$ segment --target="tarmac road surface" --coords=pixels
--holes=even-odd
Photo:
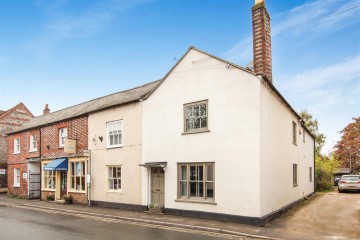
[[[80,240],[84,239],[88,240],[97,239],[105,240],[109,239],[114,240],[193,240],[191,239],[202,240],[233,239],[248,239],[243,237],[227,236],[223,234],[209,233],[187,230],[182,231],[163,228],[148,227],[135,224],[120,223],[110,219],[95,217],[80,217],[75,214],[56,214],[49,212],[42,212],[34,210],[14,207],[8,207],[4,205],[0,205],[0,240],[16,240],[20,239],[35,240],[61,240],[65,239]]]

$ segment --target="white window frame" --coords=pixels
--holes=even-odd
[[[178,200],[192,201],[213,202],[215,201],[215,163],[211,162],[201,162],[199,163],[179,163],[178,166]],[[202,180],[198,179],[192,180],[190,180],[190,167],[198,167],[200,166],[204,167],[203,168],[203,173]],[[203,190],[202,197],[196,196],[191,196],[190,189],[190,183],[194,183],[198,184],[202,183],[203,184],[202,188]],[[212,179],[209,179],[207,175],[208,166],[212,166]],[[208,185],[208,184],[212,184],[212,197],[209,197],[207,193]],[[181,188],[182,183],[185,183],[186,187],[186,196],[183,196],[181,191],[182,187]],[[186,179],[182,179],[182,167],[186,167]]]
[[[21,180],[20,175],[20,168],[14,168],[14,181],[13,186],[16,187],[20,187],[20,178]]]
[[[295,164],[294,162],[293,167],[293,187],[297,187],[298,185],[298,164]]]
[[[33,152],[37,151],[37,136],[36,134],[32,134],[31,136],[30,134],[30,138],[29,145],[30,143],[29,150],[30,148],[29,152]],[[35,144],[35,149],[34,147]]]
[[[86,176],[87,170],[86,161],[71,161],[70,164],[70,175],[69,179],[68,186],[69,191],[74,192],[76,192],[85,193],[87,188],[87,181]],[[80,167],[80,173],[76,172],[74,174],[73,170],[73,166],[71,165],[74,165],[74,170],[76,171],[76,166],[78,163]],[[77,189],[77,185],[79,185],[79,189]],[[74,186],[72,186],[72,184],[74,181]],[[80,182],[78,184],[78,178]],[[84,179],[82,182],[81,179]]]
[[[42,184],[43,190],[46,190],[55,191],[56,187],[56,171],[49,171],[43,170],[42,173]],[[44,164],[43,167],[45,166]]]
[[[107,133],[106,131],[107,137],[107,148],[111,148],[122,147],[123,145],[123,120],[117,120],[115,121],[107,122]],[[113,135],[113,137],[119,136],[119,143],[117,144],[112,144],[111,146],[110,141],[111,143],[110,139]],[[117,125],[118,123],[120,126],[120,128],[115,130],[116,132],[117,133],[110,134],[110,130],[113,130],[113,127]]]
[[[59,147],[64,147],[65,145],[65,140],[67,137],[67,129],[65,126],[64,128],[60,128],[58,129],[59,137]]]
[[[117,192],[121,191],[122,187],[122,169],[121,165],[115,165],[113,166],[107,166],[107,168],[108,174],[107,172],[108,178],[107,184],[108,188],[108,191],[113,191]],[[117,174],[119,169],[120,175],[120,177],[118,177],[110,176],[110,173],[113,174],[113,169],[116,168],[116,170]],[[116,189],[111,187],[111,182],[113,182],[113,184],[112,185],[115,186],[114,182],[117,181],[117,184],[118,188]]]
[[[14,154],[17,154],[21,152],[20,143],[20,138],[15,138],[14,141]]]
[[[203,100],[201,101],[184,104],[183,110],[184,112],[184,120],[183,118],[184,124],[184,134],[190,133],[194,133],[205,132],[209,131],[209,107],[208,100]],[[189,128],[188,125],[189,117],[188,114],[188,108],[191,107],[197,107],[195,106],[199,106],[199,111],[198,116],[194,116],[190,117],[191,120],[193,121],[197,119],[199,119],[199,127],[197,128]],[[201,116],[200,111],[200,105],[206,105],[205,114]],[[205,127],[201,127],[203,120],[204,116],[206,119],[206,125]],[[191,124],[194,125],[194,124],[195,123]]]

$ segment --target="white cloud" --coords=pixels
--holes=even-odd
[[[81,12],[77,12],[71,15],[69,14],[63,16],[49,23],[45,27],[45,35],[50,35],[56,38],[69,38],[86,37],[90,35],[94,34],[105,29],[111,22],[115,20],[118,15],[131,9],[137,7],[150,1],[151,0],[103,0],[98,2],[97,2],[87,9]]]
[[[288,11],[277,14],[273,16],[271,21],[272,30],[271,30],[273,46],[280,42],[292,41],[301,37],[303,37],[301,42],[295,41],[300,44],[334,32],[349,26],[360,21],[359,15],[360,13],[360,0],[317,0],[315,1],[307,2]],[[244,64],[252,58],[252,35],[246,37],[224,54],[224,57],[232,61],[236,61]]]
[[[37,56],[43,59],[47,58],[55,46],[63,41],[68,39],[85,38],[106,30],[113,21],[117,19],[120,15],[125,13],[132,9],[133,9],[154,0],[104,0],[96,1],[95,3],[87,5],[88,7],[84,9],[72,8],[71,4],[76,4],[76,2],[65,0],[58,0],[56,1],[38,1],[37,3],[44,12],[47,17],[47,20],[42,30],[42,34],[37,38],[29,42],[25,48],[31,51],[35,51]]]
[[[278,81],[284,83],[281,88],[285,91],[290,91],[294,93],[303,93],[308,92],[312,90],[325,89],[329,86],[336,86],[336,82],[337,83],[345,84],[347,81],[358,80],[360,79],[360,55],[359,55],[346,61],[333,65],[305,71],[301,73],[294,76],[280,76]]]

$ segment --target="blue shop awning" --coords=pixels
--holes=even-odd
[[[51,162],[44,166],[44,170],[47,171],[67,171],[68,169],[68,158],[60,158],[58,159],[52,160]]]

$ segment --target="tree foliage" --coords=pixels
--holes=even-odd
[[[324,134],[318,132],[318,123],[317,119],[314,119],[312,115],[305,110],[302,110],[299,114],[302,119],[305,123],[304,124],[307,129],[314,135],[315,139],[315,151],[316,155],[320,155],[320,152],[325,142],[326,137],[325,136]]]
[[[318,154],[315,158],[315,174],[316,188],[319,192],[320,191],[332,190],[333,184],[333,175],[335,171],[340,165],[339,161],[335,159],[333,155],[330,155],[330,157],[323,156],[319,155]]]
[[[354,122],[349,123],[344,129],[340,131],[341,138],[334,147],[334,156],[340,160],[342,166],[350,168],[350,158],[351,160],[351,170],[354,172],[360,172],[360,116],[356,118],[353,118]]]
[[[331,155],[327,156],[320,153],[323,146],[326,138],[324,134],[318,132],[318,123],[317,119],[314,119],[312,115],[305,110],[302,110],[299,114],[302,119],[303,119],[305,127],[312,133],[315,138],[315,175],[316,191],[328,191],[332,190],[333,186],[333,176],[335,171],[340,165],[339,161],[337,160],[335,156],[331,154]]]

